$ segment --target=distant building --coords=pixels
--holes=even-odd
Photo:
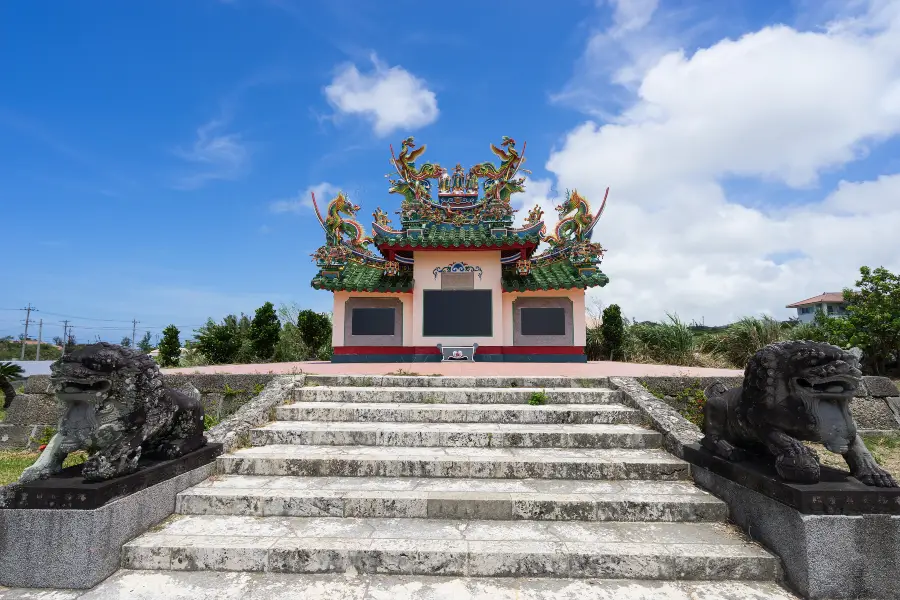
[[[797,308],[797,316],[801,323],[813,322],[816,312],[820,310],[829,316],[838,317],[843,317],[847,315],[846,304],[843,297],[843,293],[839,292],[828,293],[826,292],[814,297],[787,305],[787,308]]]

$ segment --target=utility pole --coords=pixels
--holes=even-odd
[[[30,320],[30,313],[38,310],[29,303],[27,307],[19,310],[26,310],[25,330],[21,348],[20,360],[25,360],[25,351],[27,339],[28,329],[29,324]]]
[[[133,319],[133,327],[131,339],[131,346],[133,349],[136,345],[135,335],[136,335],[136,324],[140,322],[135,319]]]
[[[65,355],[68,345],[68,335],[69,324],[68,326],[69,320],[63,320],[64,328],[62,339],[63,340],[62,347],[62,351]]]
[[[42,318],[39,321],[39,327],[38,342],[36,352],[36,361],[40,361],[40,353],[42,337]]]

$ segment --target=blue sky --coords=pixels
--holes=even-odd
[[[577,184],[599,189],[605,180],[583,184],[549,163],[566,159],[571,134],[584,124],[641,126],[622,117],[637,105],[648,70],[667,53],[681,51],[687,56],[778,23],[818,35],[829,20],[866,14],[870,4],[860,2],[851,16],[829,3],[741,0],[594,2],[587,0],[453,3],[269,0],[191,0],[62,2],[11,0],[0,5],[0,218],[7,237],[6,285],[0,293],[0,336],[21,333],[19,308],[30,302],[40,309],[49,336],[59,335],[61,315],[73,315],[78,338],[121,339],[134,317],[155,331],[167,324],[194,325],[230,313],[250,312],[267,299],[328,310],[331,297],[308,287],[314,270],[308,255],[322,243],[321,232],[305,202],[309,189],[343,189],[361,206],[365,224],[377,205],[393,213],[399,202],[386,193],[389,149],[409,134],[429,146],[426,157],[443,164],[470,164],[492,158],[487,145],[507,134],[527,143],[534,202],[552,202],[553,191]],[[853,158],[824,157],[810,165],[817,177],[799,184],[776,165],[748,166],[741,160],[702,173],[727,197],[728,210],[743,207],[775,220],[783,212],[822,202],[842,181],[863,182],[899,170],[900,145],[891,126],[880,135],[866,127],[850,136]],[[784,273],[771,275],[772,294],[740,305],[739,266],[733,266],[713,295],[692,289],[673,290],[670,305],[647,303],[666,269],[621,239],[603,266],[613,279],[598,301],[621,300],[626,314],[655,319],[674,309],[687,319],[728,319],[734,311],[782,310],[783,305],[838,285],[854,274],[784,283]],[[613,189],[609,208],[651,207],[650,192],[623,182]],[[814,251],[760,246],[746,260],[773,256],[776,269]],[[599,147],[591,169],[602,174],[608,163]],[[626,66],[637,74],[627,82],[619,75]],[[383,107],[370,97],[379,90],[386,95]],[[693,174],[678,180],[704,186]],[[789,158],[784,169],[797,169],[797,160]],[[686,201],[684,211],[703,210]]]

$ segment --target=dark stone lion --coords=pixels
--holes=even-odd
[[[51,383],[63,412],[59,421],[58,430],[36,462],[24,471],[19,482],[29,482],[59,472],[66,457],[72,451],[85,450],[90,454],[81,471],[86,482],[107,480],[136,471],[140,457],[163,459],[176,458],[200,448],[206,444],[204,434],[204,411],[199,399],[165,387],[157,364],[148,356],[139,351],[107,343],[90,345],[63,356],[51,366]]]
[[[822,443],[828,450],[843,455],[853,476],[866,485],[882,487],[899,487],[893,477],[878,465],[859,436],[849,406],[861,379],[859,357],[830,344],[806,341],[791,341],[772,344],[757,352],[748,362],[742,387],[726,390],[723,384],[717,383],[707,387],[703,446],[715,454],[732,461],[744,460],[753,454],[774,457],[777,473],[788,482],[817,483],[820,478],[819,456],[799,440]]]

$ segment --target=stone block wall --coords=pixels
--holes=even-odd
[[[56,427],[59,416],[59,408],[50,388],[49,375],[40,375],[27,378],[23,394],[18,394],[7,411],[6,418],[0,424],[0,450],[15,449],[36,449],[39,438],[47,427]],[[167,386],[184,391],[199,390],[206,413],[218,421],[224,420],[257,395],[276,376],[271,374],[164,374],[163,378]]]
[[[900,392],[894,382],[885,377],[871,376],[864,376],[851,404],[851,411],[861,431],[873,433],[879,432],[900,433]],[[702,389],[717,381],[721,381],[729,388],[741,386],[743,377],[724,378],[706,377],[643,377],[637,379],[646,389],[673,407],[679,410],[683,408],[684,400],[678,397],[680,393],[692,389]]]

